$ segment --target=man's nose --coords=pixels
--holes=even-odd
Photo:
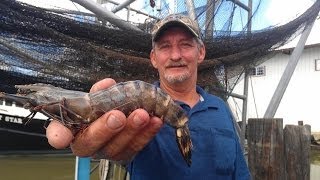
[[[173,61],[177,61],[181,59],[181,52],[180,48],[176,47],[172,47],[171,54],[171,58]]]

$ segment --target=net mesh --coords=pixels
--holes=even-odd
[[[91,14],[80,13],[81,15],[74,16],[77,12],[69,12],[45,9],[16,1],[10,0],[1,0],[0,5],[0,91],[15,92],[14,85],[41,82],[48,83],[70,89],[87,91],[94,82],[106,77],[110,77],[118,81],[136,80],[137,79],[152,82],[158,79],[157,73],[149,61],[149,53],[151,49],[151,39],[150,30],[156,21],[170,13],[180,13],[185,14],[189,11],[185,1],[176,1],[175,6],[171,7],[164,0],[160,9],[156,11],[156,15],[148,18],[142,23],[125,22],[137,27],[143,31],[136,31],[121,29],[107,21],[96,18]],[[209,89],[217,86],[227,90],[231,88],[238,76],[243,72],[244,68],[254,66],[262,62],[275,49],[286,43],[299,34],[307,24],[317,16],[320,8],[320,1],[318,0],[302,14],[286,24],[269,27],[259,30],[248,31],[248,23],[241,17],[235,15],[240,8],[230,1],[222,0],[215,1],[214,7],[205,1],[194,1],[194,13],[201,29],[207,52],[205,61],[199,67],[198,84]],[[254,22],[255,16],[259,11],[260,1],[253,6],[251,21]],[[154,1],[150,0],[141,10],[157,8]]]

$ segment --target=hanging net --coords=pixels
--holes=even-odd
[[[150,16],[142,23],[125,22],[137,27],[142,31],[122,29],[107,20],[90,13],[85,13],[69,11],[63,11],[63,9],[46,9],[11,0],[0,0],[0,91],[15,92],[14,85],[39,82],[48,83],[70,89],[87,91],[93,83],[106,77],[114,78],[117,82],[137,79],[152,82],[158,79],[157,71],[150,65],[149,54],[151,47],[151,39],[150,30],[155,22],[169,13],[178,13],[187,14],[188,10],[185,1],[176,1],[175,6],[171,7],[163,1],[160,11],[156,9],[156,2],[151,0],[146,2],[144,9],[148,8],[152,10],[154,15]],[[320,1],[318,0],[302,14],[286,24],[268,27],[258,30],[251,30],[249,22],[253,23],[257,14],[259,13],[260,1],[254,4],[249,21],[244,18],[235,15],[240,8],[230,1],[222,0],[207,4],[207,1],[194,1],[194,17],[199,23],[205,42],[207,52],[205,61],[199,67],[199,85],[209,88],[214,87],[219,87],[227,90],[233,86],[235,80],[243,71],[245,67],[252,67],[260,63],[277,48],[281,46],[300,34],[304,27],[313,21],[318,14],[320,7]]]

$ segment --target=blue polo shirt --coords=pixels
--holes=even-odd
[[[140,152],[136,156],[132,162],[127,167],[131,180],[175,180],[180,179],[184,180],[205,179],[223,180],[240,179],[249,180],[250,176],[233,124],[232,117],[229,110],[226,106],[224,101],[217,97],[207,93],[201,88],[197,86],[197,92],[201,95],[203,100],[198,102],[193,108],[182,102],[178,102],[188,114],[189,118],[188,124],[190,131],[193,145],[192,154],[192,165],[188,167],[179,150],[176,142],[175,133],[175,129],[165,124],[164,126],[151,142]]]

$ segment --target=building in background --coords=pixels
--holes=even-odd
[[[307,45],[303,51],[298,64],[288,86],[277,111],[274,118],[283,118],[283,125],[292,124],[297,125],[300,120],[304,121],[304,124],[310,124],[313,132],[320,132],[320,43]],[[247,118],[261,118],[263,117],[275,90],[277,86],[291,55],[293,48],[287,48],[276,51],[275,55],[263,63],[251,70],[249,78],[249,88],[247,115]],[[228,101],[238,121],[241,121],[242,100],[237,99],[230,97]],[[243,94],[243,78],[234,88],[233,93]]]

